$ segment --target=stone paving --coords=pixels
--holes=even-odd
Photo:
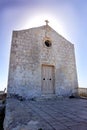
[[[11,118],[10,124],[9,122],[8,125],[8,129],[6,129],[6,125],[5,127],[5,130],[40,130],[87,130],[87,100],[83,99],[65,99],[53,100],[29,101],[19,101],[16,99],[8,99],[8,101],[6,111],[10,110],[9,111],[10,118],[8,120]],[[18,126],[20,123],[20,127]]]

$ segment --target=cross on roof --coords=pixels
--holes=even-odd
[[[49,22],[48,20],[45,20],[46,24],[47,26]]]

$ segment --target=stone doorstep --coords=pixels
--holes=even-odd
[[[47,100],[65,100],[65,99],[69,100],[71,98],[68,97],[60,96],[52,94],[48,94],[50,95],[42,95],[39,97],[32,98],[32,100],[38,101],[42,100],[40,101]],[[74,99],[76,98],[78,97],[74,97]]]
[[[42,100],[40,101],[47,100],[55,100],[60,99],[60,100],[64,99],[64,97],[55,95],[54,94],[50,94],[48,95],[41,95],[40,97],[36,97],[35,100],[35,101],[39,101]]]
[[[84,96],[80,96],[81,99],[87,99],[87,97]]]

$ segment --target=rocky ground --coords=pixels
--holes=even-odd
[[[4,130],[87,130],[87,100],[83,99],[63,99],[45,100],[37,101],[21,100],[14,98],[8,98],[6,104],[6,112],[4,124]]]

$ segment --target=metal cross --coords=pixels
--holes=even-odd
[[[48,20],[45,20],[46,24],[47,26],[49,22]]]

